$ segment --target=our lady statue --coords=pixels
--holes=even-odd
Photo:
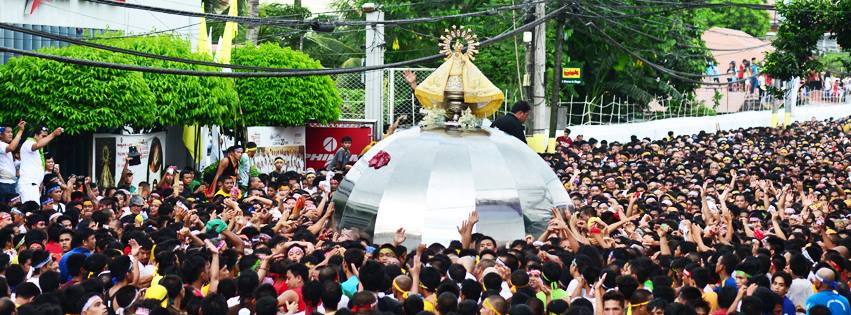
[[[111,152],[108,146],[104,145],[102,149],[102,169],[99,181],[101,186],[107,188],[115,186],[115,180],[110,165]]]

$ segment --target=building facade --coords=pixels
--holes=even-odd
[[[187,38],[192,42],[194,47],[197,40],[199,18],[132,9],[105,4],[100,4],[84,0],[0,0],[0,22],[45,32],[82,39],[90,38],[107,31],[115,31],[124,35],[133,35],[153,33],[170,33]],[[11,31],[0,28],[0,46],[26,50],[36,50],[43,47],[57,47],[66,46],[66,43]],[[125,0],[126,2],[176,10],[200,12],[201,0]],[[6,63],[13,54],[0,52],[0,64]]]

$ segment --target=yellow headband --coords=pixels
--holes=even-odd
[[[393,288],[403,294],[407,294],[408,292],[408,291],[401,289],[395,281],[395,278],[392,282],[392,284]]]
[[[644,306],[648,304],[649,304],[649,300],[644,302],[643,302],[630,305],[631,308]]]
[[[483,307],[484,307],[492,311],[497,315],[502,315],[502,313],[497,310],[496,309],[492,304],[488,298],[485,298],[484,302],[483,303]]]
[[[248,148],[244,151],[247,153],[250,152],[254,152],[258,149],[256,148]]]

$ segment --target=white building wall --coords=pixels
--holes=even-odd
[[[96,3],[83,0],[41,0],[39,5],[31,15],[32,0],[0,0],[0,22],[5,23],[84,28],[84,29],[115,30],[123,31],[127,34],[136,34],[177,29],[173,33],[189,38],[195,48],[197,40],[199,18],[144,11]],[[201,0],[126,0],[130,3],[187,11],[200,12],[201,8]]]

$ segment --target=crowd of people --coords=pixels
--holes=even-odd
[[[796,123],[787,128],[753,128],[674,136],[659,140],[634,138],[624,143],[601,141],[567,133],[558,139],[557,153],[541,156],[563,181],[573,203],[553,211],[546,233],[505,243],[475,232],[479,215],[474,211],[459,226],[456,242],[405,247],[407,236],[402,225],[391,243],[377,245],[362,231],[335,228],[333,195],[350,164],[346,158],[348,148],[341,149],[325,170],[282,171],[284,160],[275,160],[276,171],[252,176],[249,168],[256,147],[231,146],[216,173],[205,177],[189,167],[168,173],[155,185],[133,184],[132,173],[123,172],[116,187],[102,187],[86,176],[63,177],[43,148],[62,131],[37,130],[32,138],[22,139],[26,123],[2,128],[0,147],[0,232],[0,314],[179,314],[206,315],[345,314],[450,315],[639,314],[851,314],[849,283],[851,235],[847,219],[851,214],[851,122],[845,119]]]

